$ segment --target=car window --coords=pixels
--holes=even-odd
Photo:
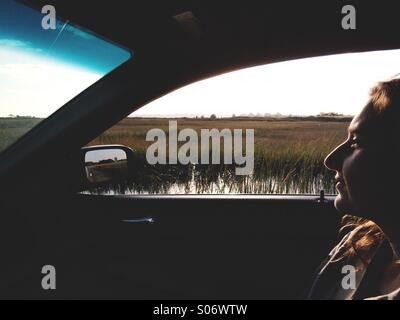
[[[0,5],[0,152],[6,148],[44,119],[94,83],[126,61],[130,59],[131,53],[127,50],[71,23],[58,18],[55,10],[54,29],[48,25],[47,15],[17,1],[9,0],[1,0]]]
[[[251,194],[318,194],[322,189],[328,194],[335,194],[333,174],[324,167],[323,160],[329,152],[346,138],[348,126],[352,118],[366,103],[369,92],[364,90],[378,81],[393,76],[400,67],[400,50],[344,54],[288,61],[240,70],[195,83],[175,91],[143,107],[92,141],[89,145],[122,144],[132,148],[136,159],[134,177],[118,186],[97,188],[87,192],[107,194],[226,194],[230,193]]]

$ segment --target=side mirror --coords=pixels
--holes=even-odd
[[[82,148],[82,156],[84,163],[84,184],[88,187],[94,187],[104,185],[110,183],[115,183],[129,178],[132,172],[133,150],[127,147],[120,145],[103,145],[99,146],[86,147]]]

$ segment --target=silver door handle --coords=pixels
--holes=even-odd
[[[155,222],[154,218],[150,217],[144,217],[146,218],[142,218],[132,219],[122,220],[122,222],[127,223],[151,223],[151,224]]]

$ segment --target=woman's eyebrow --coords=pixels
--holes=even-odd
[[[348,133],[350,136],[355,135],[359,136],[364,137],[370,136],[372,133],[370,126],[362,125],[361,126],[357,124],[358,125],[350,126],[348,128]]]
[[[353,134],[364,135],[369,133],[369,130],[370,132],[372,128],[370,123],[366,123],[365,121],[356,121],[349,124],[348,131],[349,134]]]

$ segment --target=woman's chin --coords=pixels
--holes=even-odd
[[[340,212],[344,214],[348,214],[349,213],[348,202],[347,202],[345,197],[339,192],[334,201],[334,205],[336,209]]]

